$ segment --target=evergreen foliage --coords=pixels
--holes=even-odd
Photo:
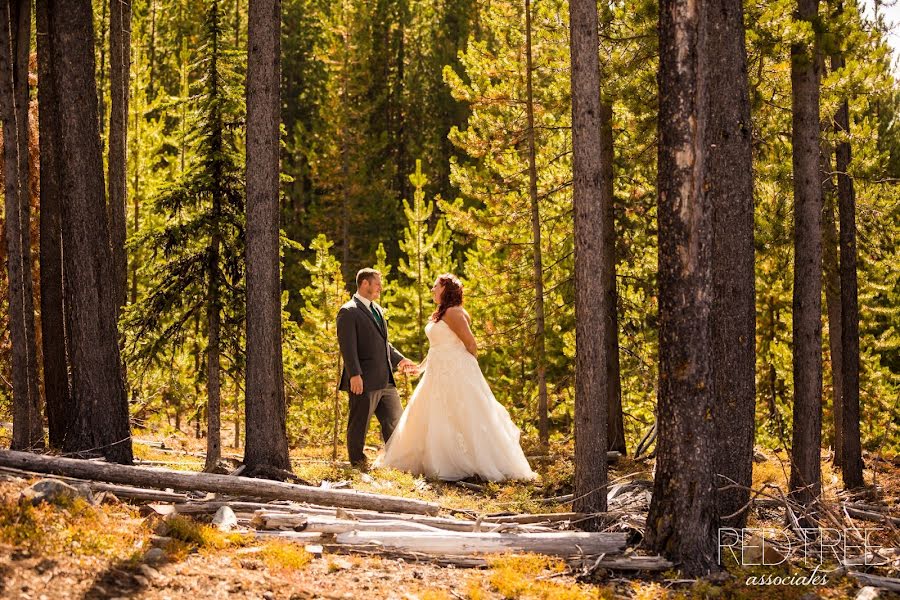
[[[148,220],[130,244],[130,248],[143,248],[150,256],[141,273],[148,280],[147,293],[127,309],[123,324],[128,336],[129,361],[143,367],[183,349],[188,342],[197,343],[197,334],[205,329],[211,312],[221,315],[221,348],[233,371],[240,372],[244,315],[243,272],[244,196],[242,156],[238,142],[242,115],[242,92],[232,59],[224,41],[222,17],[217,1],[213,1],[207,13],[204,43],[199,52],[203,75],[193,99],[189,143],[193,151],[188,168],[174,184],[166,187],[153,199],[153,211],[165,219],[160,223]]]
[[[356,269],[371,265],[383,272],[383,305],[396,347],[413,359],[424,358],[423,322],[432,310],[429,288],[437,272],[457,271],[466,283],[466,303],[480,347],[479,362],[496,395],[529,438],[535,434],[534,304],[525,104],[524,6],[509,0],[340,0],[283,0],[282,91],[283,231],[306,249],[285,248],[283,262],[285,370],[292,444],[332,441],[335,370],[329,336],[337,306],[348,298]],[[223,407],[241,413],[243,171],[242,92],[246,4],[208,0],[134,0],[129,147],[129,262],[137,270],[135,300],[122,322],[131,365],[138,418],[167,413],[180,428],[186,418],[202,420],[205,339],[211,275],[219,276],[225,366],[235,378],[223,387]],[[883,15],[865,17],[855,6],[822,1],[819,18],[827,67],[821,84],[824,145],[831,149],[840,138],[829,124],[842,97],[848,97],[858,215],[862,432],[864,448],[899,451],[897,395],[900,391],[900,297],[898,290],[900,139],[895,115],[900,104]],[[616,259],[622,390],[627,438],[633,443],[654,421],[657,378],[657,2],[642,0],[600,6],[602,93],[613,102]],[[812,32],[794,18],[792,0],[745,4],[753,139],[757,310],[757,443],[783,447],[791,437],[792,214],[790,123],[790,45]],[[566,0],[543,0],[533,5],[535,131],[545,290],[547,369],[553,436],[570,435],[574,392],[574,321],[568,8]],[[831,445],[831,379],[825,327],[824,444]],[[212,236],[219,232],[221,253],[215,269],[207,268]],[[834,71],[826,57],[840,49],[847,65]],[[214,28],[198,16],[215,7],[219,18]],[[211,93],[210,65],[215,64],[219,86]],[[218,58],[211,60],[211,30],[218,39]],[[412,384],[400,377],[400,392],[407,393]]]

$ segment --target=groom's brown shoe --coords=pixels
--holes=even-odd
[[[367,459],[364,459],[359,461],[352,461],[351,466],[352,468],[364,473],[369,471],[369,463]]]

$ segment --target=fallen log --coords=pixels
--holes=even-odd
[[[226,494],[310,502],[332,506],[369,509],[381,511],[435,515],[441,510],[437,504],[416,500],[350,490],[325,489],[282,482],[204,473],[190,473],[161,469],[118,465],[99,461],[88,461],[0,449],[0,466],[46,473],[122,484],[192,491],[202,491]]]
[[[575,521],[583,519],[589,516],[585,513],[568,512],[566,513],[545,513],[527,514],[496,516],[488,516],[483,519],[483,523],[512,523],[523,524],[546,523],[554,523],[564,521]]]
[[[92,492],[109,492],[119,498],[148,502],[184,502],[190,499],[186,494],[159,490],[117,485],[100,482],[57,475],[53,475],[50,477],[72,484],[88,485]],[[0,472],[7,473],[26,478],[45,478],[48,474],[4,467],[0,467]]]
[[[643,556],[631,555],[633,556],[609,557],[604,557],[598,561],[592,562],[590,566],[595,572],[599,569],[630,571],[665,571],[674,568],[674,563],[659,556]]]
[[[405,531],[441,532],[439,529],[405,520],[350,520],[321,515],[307,515],[299,513],[284,513],[257,511],[250,523],[255,529],[276,530],[291,530],[332,534],[343,533],[351,531],[373,531],[377,532],[392,531],[400,532]]]
[[[900,518],[890,516],[885,514],[869,511],[859,509],[845,504],[844,507],[848,515],[855,518],[872,522],[889,523],[900,527]]]
[[[182,514],[214,514],[221,506],[228,505],[236,514],[253,513],[259,510],[292,514],[320,515],[346,519],[379,521],[384,520],[399,520],[423,525],[442,530],[450,531],[471,532],[476,530],[477,521],[470,520],[407,514],[333,508],[296,503],[282,504],[235,501],[198,501],[176,504],[173,509]],[[519,525],[516,530],[522,532],[547,532],[553,529],[536,525]],[[481,530],[496,530],[499,523],[487,523],[482,521]],[[491,524],[494,527],[484,527]]]
[[[336,543],[351,546],[379,547],[391,550],[429,554],[453,555],[462,556],[503,552],[530,552],[565,557],[620,553],[625,549],[627,535],[623,533],[564,532],[511,534],[507,533],[427,533],[361,532],[355,531],[335,535]]]
[[[877,505],[854,502],[856,503],[845,502],[844,505],[852,508],[874,512],[885,513],[889,514],[892,512],[900,511],[900,506],[894,507],[883,505]]]
[[[850,571],[848,574],[867,586],[871,586],[895,592],[900,592],[900,578],[896,578],[886,577],[863,573],[862,572]]]
[[[489,560],[482,556],[475,555],[433,554],[410,552],[380,548],[374,548],[355,546],[348,546],[337,544],[324,544],[323,549],[330,553],[372,556],[394,559],[402,559],[408,562],[418,562],[435,564],[441,566],[451,566],[461,568],[484,568],[489,566]],[[587,557],[591,562],[592,568],[595,564],[597,569],[603,569],[619,571],[664,571],[674,568],[674,563],[659,557],[653,556],[632,556],[628,557],[604,557],[597,562],[594,557]],[[586,557],[574,557],[567,560],[571,567],[580,568]]]

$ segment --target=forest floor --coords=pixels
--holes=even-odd
[[[764,573],[758,569],[731,567],[725,575],[705,580],[683,580],[676,571],[652,574],[598,572],[585,579],[560,561],[539,556],[491,557],[488,569],[451,568],[380,557],[326,554],[316,558],[299,545],[224,534],[199,524],[177,544],[166,546],[163,558],[148,564],[147,553],[157,520],[138,506],[108,498],[95,506],[79,500],[63,506],[42,504],[35,507],[19,501],[21,490],[36,480],[0,479],[0,597],[33,600],[135,598],[157,600],[187,598],[201,600],[225,597],[267,599],[345,598],[430,600],[462,598],[582,599],[731,598],[782,598],[787,599],[854,598],[861,586],[848,576],[829,577],[824,585],[749,585],[746,578]],[[313,484],[344,482],[354,489],[429,500],[439,503],[447,514],[469,511],[473,514],[570,511],[571,505],[547,500],[572,492],[571,443],[552,446],[550,454],[535,463],[542,477],[537,484],[490,484],[470,487],[425,480],[392,470],[375,470],[365,474],[330,462],[331,448],[309,448],[292,452],[295,474]],[[137,439],[163,441],[167,450],[136,441],[135,458],[187,470],[201,470],[204,441],[185,436],[163,438],[146,433]],[[895,517],[900,507],[900,459],[868,454],[866,481],[875,483],[863,500],[891,507]],[[785,454],[761,451],[754,466],[754,490],[770,484],[786,488]],[[621,459],[610,468],[610,480],[651,479],[652,462]],[[748,523],[754,527],[782,527],[783,512],[757,508]],[[827,500],[839,500],[839,476],[824,457],[823,478]],[[897,529],[877,532],[870,542],[887,548],[900,546]],[[900,598],[882,590],[878,598]],[[787,574],[785,566],[765,572]],[[238,450],[225,448],[225,455],[238,456]],[[878,574],[896,577],[899,573],[882,570]],[[812,569],[792,569],[790,573],[809,573]]]

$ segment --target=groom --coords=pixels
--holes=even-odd
[[[352,299],[341,307],[337,316],[337,334],[344,365],[339,389],[349,392],[349,414],[347,430],[347,446],[351,463],[355,468],[366,469],[367,465],[364,449],[366,434],[373,412],[381,425],[382,436],[385,442],[389,439],[402,414],[402,407],[393,376],[393,370],[397,368],[403,369],[414,367],[414,363],[398,352],[388,341],[387,325],[380,308],[374,301],[379,297],[382,287],[380,271],[365,267],[358,272],[356,278],[357,290]]]

